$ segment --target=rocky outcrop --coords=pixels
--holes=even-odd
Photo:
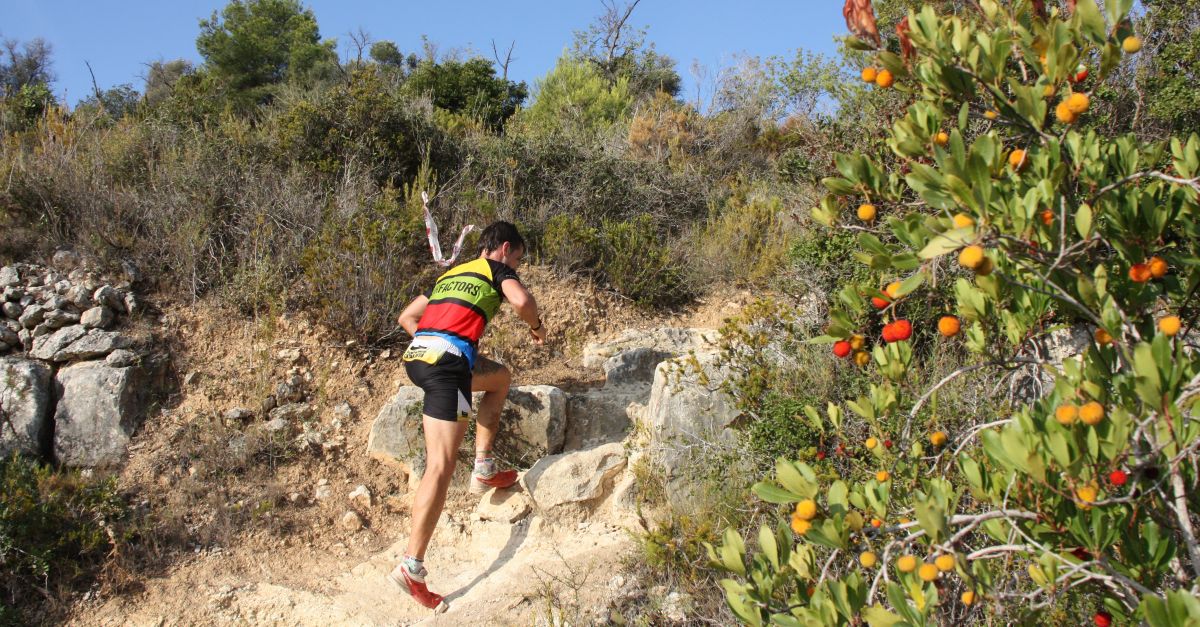
[[[591,449],[546,457],[540,460],[522,476],[521,481],[537,509],[544,515],[569,506],[586,506],[607,496],[612,490],[613,480],[626,465],[626,451],[621,443],[612,443]]]
[[[367,452],[369,456],[384,463],[398,467],[409,476],[410,483],[414,483],[424,471],[424,446],[421,428],[423,400],[423,390],[414,386],[403,386],[383,406],[372,424],[367,445]]]
[[[121,463],[132,435],[146,414],[147,391],[153,388],[148,371],[137,367],[114,368],[99,360],[71,365],[61,369],[56,376],[56,391],[59,398],[54,417],[54,455],[59,462],[69,466],[82,467],[100,467],[115,466]]]
[[[545,455],[562,452],[567,427],[566,396],[562,390],[554,386],[536,385],[511,388],[501,416],[501,425],[494,448],[498,455],[519,466],[526,466]],[[474,404],[478,408],[478,398]]]
[[[41,455],[49,432],[51,401],[51,368],[39,362],[9,357],[0,358],[0,457],[6,457],[15,452],[33,456]]]

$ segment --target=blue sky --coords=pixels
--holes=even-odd
[[[199,20],[226,5],[225,0],[159,0],[91,1],[4,0],[0,5],[0,36],[26,41],[41,36],[54,46],[55,94],[73,105],[91,92],[91,80],[85,62],[90,62],[101,89],[128,82],[141,91],[148,61],[184,58],[200,62],[195,46]],[[301,1],[316,14],[323,38],[336,38],[342,58],[351,52],[349,33],[362,27],[375,40],[391,39],[405,52],[420,51],[422,33],[443,50],[468,47],[490,57],[492,39],[502,51],[516,41],[509,77],[532,83],[550,69],[563,50],[571,45],[574,30],[582,30],[604,10],[599,0],[494,0],[392,1],[342,0]],[[643,0],[633,14],[632,23],[648,27],[648,36],[660,52],[673,58],[684,81],[684,97],[694,101],[698,85],[691,70],[694,61],[714,71],[731,64],[737,55],[761,56],[793,55],[798,48],[830,54],[836,53],[834,37],[846,34],[840,3],[833,0],[748,0],[741,2],[706,0]]]

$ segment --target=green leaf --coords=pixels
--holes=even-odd
[[[759,538],[759,544],[761,549],[773,568],[778,572],[780,564],[778,546],[774,535],[770,528],[765,525],[760,527]]]
[[[1086,203],[1080,205],[1075,214],[1075,223],[1076,229],[1081,238],[1085,239],[1090,236],[1093,220],[1093,213],[1091,207]]]
[[[788,461],[779,459],[776,466],[777,479],[784,489],[791,493],[799,495],[803,498],[811,498],[816,494],[818,486],[806,479],[796,467],[795,465]]]
[[[890,627],[905,624],[904,619],[897,615],[885,609],[883,606],[877,604],[868,608],[863,612],[863,616],[871,627]]]
[[[1075,15],[1078,19],[1083,33],[1094,42],[1102,45],[1106,39],[1106,25],[1095,0],[1078,0],[1076,4]]]
[[[951,230],[939,235],[929,242],[917,255],[922,259],[932,259],[956,250],[971,243],[976,235],[974,226]]]
[[[754,494],[764,501],[777,504],[789,504],[798,502],[805,497],[767,482],[758,482],[751,489]]]

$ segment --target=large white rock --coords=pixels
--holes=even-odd
[[[105,356],[115,350],[128,348],[132,344],[129,338],[117,332],[104,331],[99,329],[91,329],[85,334],[67,346],[55,352],[52,357],[53,361],[58,362],[91,359]],[[81,328],[79,325],[71,328]]]
[[[591,449],[546,457],[540,460],[522,476],[521,481],[537,508],[544,512],[571,505],[586,505],[601,499],[611,491],[614,477],[626,466],[626,451],[621,443],[612,443]]]
[[[494,449],[498,455],[516,465],[525,466],[546,455],[561,452],[564,444],[567,422],[567,398],[562,390],[552,386],[537,385],[533,386],[521,386],[510,389],[501,417],[501,422]],[[477,398],[474,404],[476,408],[480,405]]]
[[[50,334],[35,338],[31,354],[34,358],[46,361],[55,360],[55,355],[77,340],[87,334],[87,330],[78,325],[60,329]]]
[[[75,364],[62,368],[56,376],[56,389],[59,400],[55,413],[54,454],[60,463],[76,467],[114,466],[121,463],[130,440],[146,411],[145,403],[154,386],[143,369],[134,367],[114,368],[100,361]]]
[[[668,497],[674,503],[686,503],[690,498],[690,473],[688,466],[690,451],[702,450],[711,442],[733,443],[737,440],[732,425],[742,414],[732,397],[720,390],[720,385],[730,374],[719,363],[717,352],[703,352],[691,357],[667,361],[658,366],[650,398],[644,416],[650,435],[649,460],[664,473],[669,485]]]
[[[693,328],[688,329],[666,327],[647,330],[628,329],[611,340],[585,345],[582,359],[584,368],[602,368],[608,360],[623,352],[639,348],[643,348],[678,356],[692,351],[711,350],[720,335],[713,329]]]
[[[423,390],[414,386],[403,386],[382,407],[372,424],[367,444],[367,452],[370,457],[385,463],[400,467],[409,477],[411,482],[418,478],[424,469],[424,445],[421,427],[423,400]]]
[[[40,362],[15,358],[0,358],[0,457],[5,457],[17,452],[33,456],[41,455],[43,443],[49,432],[49,414],[51,407],[51,369]]]

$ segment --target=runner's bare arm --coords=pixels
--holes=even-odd
[[[419,295],[407,305],[398,318],[398,322],[410,336],[415,336],[419,321],[429,303],[429,299],[423,295]]]
[[[520,318],[529,325],[536,343],[541,344],[545,337],[545,327],[540,319],[537,304],[531,293],[517,280],[509,280],[502,282],[501,287],[505,297],[517,313]]]

